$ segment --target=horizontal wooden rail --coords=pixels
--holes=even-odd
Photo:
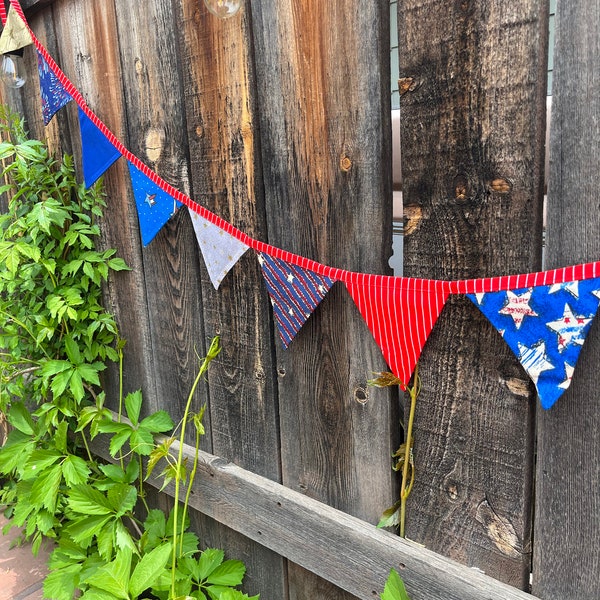
[[[193,508],[268,548],[363,600],[378,599],[391,567],[399,571],[413,600],[535,600],[534,596],[506,585],[476,570],[466,567],[424,548],[274,482],[205,452],[200,452],[198,472],[193,487],[190,504]],[[114,460],[109,456],[107,439],[99,435],[92,444],[93,451],[107,460]],[[192,464],[194,448],[186,445],[183,453]],[[162,484],[162,480],[153,479],[148,482],[159,489]],[[163,491],[172,496],[175,488],[171,483]],[[177,452],[177,444],[173,444],[172,451]]]

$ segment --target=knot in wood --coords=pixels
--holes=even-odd
[[[459,174],[455,176],[453,183],[454,191],[454,196],[457,201],[462,202],[466,201],[468,197],[469,191],[469,187],[468,180],[466,176],[462,174]]]
[[[340,169],[344,172],[349,172],[352,167],[352,162],[350,158],[346,155],[345,154],[341,156],[340,161]]]
[[[419,83],[415,78],[411,77],[404,77],[398,79],[399,94],[402,96],[407,93],[415,91],[419,87]]]
[[[366,389],[362,387],[358,387],[354,389],[354,398],[358,403],[362,404],[366,404],[369,398],[368,397],[368,393]]]
[[[488,185],[489,190],[494,192],[501,193],[510,193],[512,186],[510,182],[502,178],[496,178],[491,181]]]

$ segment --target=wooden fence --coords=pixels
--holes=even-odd
[[[104,177],[108,199],[103,243],[116,248],[134,270],[115,275],[105,294],[126,339],[126,392],[141,387],[150,409],[163,408],[179,418],[200,356],[213,335],[221,334],[224,350],[197,399],[208,404],[203,472],[196,486],[194,522],[205,544],[221,546],[248,564],[247,590],[266,600],[377,598],[390,567],[398,567],[414,600],[526,598],[531,583],[536,597],[586,600],[600,597],[600,404],[594,378],[600,363],[600,337],[595,326],[589,336],[571,388],[547,414],[538,409],[532,383],[494,330],[463,297],[450,299],[419,361],[423,385],[416,416],[416,484],[408,503],[407,542],[371,526],[398,495],[398,483],[390,468],[390,453],[399,445],[401,403],[392,392],[366,387],[372,372],[386,369],[380,352],[347,292],[336,285],[287,350],[282,349],[272,322],[270,305],[255,256],[248,252],[215,291],[204,267],[187,210],[180,210],[148,247],[142,249],[126,165],[119,160]],[[116,136],[165,180],[255,238],[335,267],[368,273],[388,274],[392,226],[389,27],[399,27],[402,167],[405,226],[404,276],[453,279],[524,272],[541,269],[548,11],[545,0],[434,1],[405,0],[398,5],[398,23],[390,23],[387,0],[246,0],[239,17],[224,21],[211,17],[201,0],[24,0],[22,4],[38,38]],[[558,2],[547,215],[546,268],[600,259],[599,215],[594,182],[600,170],[599,0]],[[19,92],[2,91],[4,100],[25,114],[32,135],[48,139],[53,149],[81,155],[75,106],[63,108],[46,129],[42,124],[34,52],[27,49],[29,84]],[[113,372],[106,382],[114,397],[116,378]]]

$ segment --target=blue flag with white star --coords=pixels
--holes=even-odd
[[[121,154],[102,132],[92,121],[82,109],[78,105],[78,112],[82,146],[82,161],[84,180],[86,187],[91,187],[97,180],[121,155]]]
[[[271,301],[275,318],[283,345],[287,348],[297,333],[324,297],[334,283],[332,279],[301,267],[259,252],[258,257]]]
[[[38,49],[37,53],[40,88],[43,120],[45,125],[48,125],[55,113],[72,100],[71,96],[66,90],[39,50]]]
[[[513,290],[467,295],[497,329],[516,356],[536,386],[542,407],[546,409],[550,408],[569,386],[578,357],[600,302],[600,278]]]
[[[140,231],[143,245],[147,246],[154,238],[167,221],[171,218],[181,204],[170,195],[157,185],[128,160],[130,176],[137,209]]]

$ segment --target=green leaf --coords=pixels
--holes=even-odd
[[[78,584],[80,568],[80,564],[73,564],[51,572],[44,579],[43,589],[45,598],[51,598],[54,600],[72,600],[75,591]]]
[[[137,490],[134,486],[122,483],[123,484],[116,484],[115,486],[108,490],[107,495],[108,502],[109,502],[117,516],[121,516],[133,510],[137,500]]]
[[[23,433],[30,435],[34,435],[35,431],[35,425],[28,410],[22,402],[13,402],[7,417],[10,424]]]
[[[128,394],[125,398],[125,405],[127,413],[127,416],[134,426],[137,426],[139,422],[139,417],[141,409],[142,403],[142,393],[140,389],[136,391]]]
[[[121,598],[105,591],[97,589],[88,589],[78,600],[115,600]]]
[[[94,515],[74,521],[65,528],[66,534],[71,536],[73,541],[86,547],[94,536],[98,535],[102,529],[111,519],[111,515]]]
[[[133,597],[137,597],[145,590],[153,586],[154,582],[160,577],[161,572],[164,568],[171,554],[172,548],[171,543],[165,543],[155,548],[151,551],[143,556],[139,563],[136,566],[131,576],[129,587],[129,592]]]
[[[63,460],[62,467],[63,476],[67,485],[72,487],[77,485],[84,484],[87,480],[91,472],[86,461],[81,458],[74,455],[69,455]]]
[[[137,454],[146,456],[151,454],[152,450],[154,447],[154,438],[153,434],[140,426],[140,428],[132,431],[129,441],[131,450]]]
[[[87,584],[105,592],[112,594],[117,598],[121,600],[130,600],[128,592],[131,567],[132,553],[128,550],[123,550],[118,553],[115,560],[100,568],[91,576],[86,581]]]
[[[38,478],[43,471],[63,457],[62,453],[55,450],[51,450],[37,449],[32,452],[25,464],[21,477],[24,480]]]
[[[401,500],[397,500],[394,505],[384,511],[377,526],[378,528],[389,527],[395,527],[399,526],[400,516]]]
[[[79,485],[72,488],[69,493],[67,498],[69,506],[73,511],[83,514],[90,515],[106,515],[114,512],[107,498],[100,492],[94,488],[88,485]]]
[[[41,474],[34,482],[31,489],[31,503],[38,508],[44,507],[53,513],[55,509],[58,496],[58,491],[62,478],[62,470],[60,465],[54,465],[41,473]]]
[[[160,433],[172,430],[174,426],[173,422],[169,414],[163,410],[159,410],[150,415],[142,420],[140,424],[140,428],[143,428],[152,433]]]
[[[384,591],[381,595],[381,600],[410,600],[405,588],[404,584],[398,573],[392,568],[385,585]]]
[[[214,585],[231,586],[235,586],[241,584],[246,571],[244,563],[238,560],[228,560],[223,563],[214,569],[206,579],[206,582]]]
[[[198,561],[199,569],[199,579],[204,580],[220,565],[221,565],[224,559],[224,551],[220,549],[208,548],[202,552]]]

